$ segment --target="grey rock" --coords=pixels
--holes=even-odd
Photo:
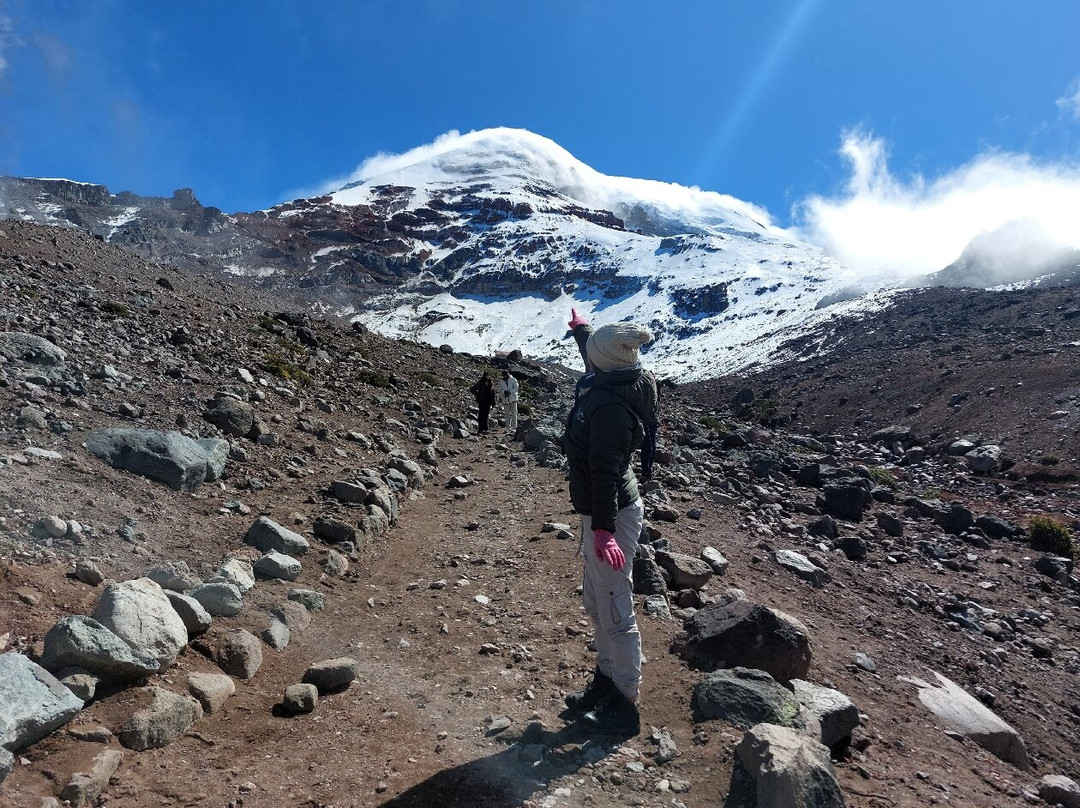
[[[1038,794],[1040,798],[1050,805],[1060,805],[1066,808],[1080,808],[1080,785],[1070,778],[1062,775],[1045,775],[1038,781]]]
[[[687,621],[685,635],[676,642],[677,649],[683,659],[694,666],[707,671],[732,667],[742,667],[763,670],[782,683],[795,678],[804,678],[810,667],[812,656],[809,633],[799,621],[779,611],[747,601],[736,601],[726,603],[711,603],[700,609]]]
[[[206,451],[193,440],[178,432],[158,432],[150,430],[113,428],[93,431],[87,436],[86,445],[90,452],[114,468],[126,471],[164,483],[175,490],[195,491],[206,478],[208,466]]]
[[[964,455],[970,468],[977,473],[985,473],[997,470],[1000,466],[1003,451],[1000,446],[987,444],[971,450]]]
[[[206,438],[195,441],[204,452],[207,460],[207,470],[205,478],[206,483],[215,481],[223,477],[227,460],[229,459],[231,447],[228,441],[218,438]]]
[[[257,560],[254,566],[254,571],[259,577],[278,580],[293,581],[300,575],[302,568],[301,562],[291,556],[272,550]]]
[[[712,567],[704,561],[687,555],[661,550],[657,550],[656,555],[656,563],[668,572],[671,577],[671,589],[702,589],[714,575]]]
[[[309,549],[310,544],[306,538],[282,526],[265,516],[260,516],[250,527],[244,537],[244,542],[264,552],[275,551],[288,555],[301,555]]]
[[[10,651],[0,655],[0,746],[12,752],[16,752],[44,737],[70,721],[83,707],[83,702],[49,672],[18,652]]]
[[[203,712],[200,703],[190,696],[177,694],[154,685],[142,689],[151,699],[149,706],[136,712],[125,722],[118,736],[121,744],[136,751],[164,747],[174,742],[196,721],[202,718]]]
[[[768,723],[790,726],[798,726],[799,704],[791,692],[763,671],[737,667],[729,670],[716,671],[709,674],[695,686],[692,699],[692,706],[695,721],[722,719],[747,729],[759,723]]]
[[[274,619],[266,629],[262,632],[261,637],[266,644],[275,650],[280,651],[285,649],[288,645],[291,638],[291,634],[290,630],[286,624],[280,620]]]
[[[258,638],[245,629],[233,629],[225,635],[217,651],[216,660],[220,668],[226,673],[245,680],[250,679],[257,673],[262,663],[262,646]]]
[[[817,721],[821,728],[820,742],[831,748],[851,737],[852,732],[859,724],[859,711],[848,697],[837,690],[820,686],[800,679],[795,679],[788,683],[792,688],[796,699]]]
[[[255,422],[255,414],[253,409],[250,405],[231,396],[219,394],[208,403],[203,415],[204,419],[215,425],[228,435],[236,437],[245,437],[251,432]]]
[[[0,332],[0,355],[11,361],[16,361],[45,366],[53,366],[62,365],[66,360],[66,353],[60,348],[45,338],[28,333],[9,331]]]
[[[309,713],[314,710],[318,702],[318,690],[313,684],[295,684],[286,687],[282,705],[287,712],[295,714]]]
[[[185,561],[173,561],[156,566],[147,572],[146,576],[155,582],[165,590],[170,590],[178,592],[184,592],[202,583],[201,579],[192,572]]]
[[[78,580],[89,585],[94,586],[100,585],[104,580],[104,576],[98,567],[94,562],[86,560],[79,560],[76,564],[74,572],[74,577]]]
[[[45,636],[41,664],[50,671],[57,671],[71,667],[82,668],[106,681],[126,681],[142,678],[157,672],[160,666],[156,659],[137,657],[127,643],[95,619],[80,615],[72,615],[60,619]]]
[[[288,599],[294,601],[303,605],[308,611],[313,613],[322,611],[325,605],[326,594],[314,590],[306,589],[292,589],[288,594]]]
[[[0,746],[0,785],[11,772],[14,764],[14,755],[4,747]]]
[[[77,668],[69,668],[58,672],[57,677],[64,686],[85,703],[94,698],[99,682],[99,678],[84,670]]]
[[[111,583],[106,586],[92,617],[130,645],[137,657],[156,659],[162,672],[168,668],[188,642],[187,628],[159,585],[146,577],[118,583]]]
[[[701,559],[709,565],[715,575],[720,576],[725,573],[729,565],[728,561],[719,550],[710,546],[707,546],[701,550]]]
[[[198,700],[205,713],[212,714],[221,708],[229,697],[235,693],[235,684],[231,677],[223,674],[193,672],[188,675],[188,692]]]
[[[777,564],[791,572],[803,580],[807,581],[816,588],[822,588],[831,578],[828,572],[814,564],[803,555],[791,550],[777,550],[774,554],[774,559]]]
[[[638,555],[633,561],[633,590],[634,594],[650,596],[664,596],[668,590],[667,583],[658,565],[654,559]]]
[[[642,607],[643,613],[649,616],[667,620],[672,618],[671,608],[665,595],[649,595],[644,599]]]
[[[251,563],[239,558],[229,557],[206,582],[208,583],[228,583],[233,585],[243,594],[255,586],[255,577]]]
[[[333,497],[343,503],[366,504],[368,497],[368,491],[366,487],[353,482],[341,480],[332,480],[330,490]]]
[[[356,678],[358,670],[358,662],[351,658],[338,658],[312,664],[305,673],[302,680],[306,684],[312,684],[316,686],[320,693],[334,692],[345,688]]]
[[[88,771],[75,773],[61,792],[60,798],[71,808],[84,808],[98,804],[108,785],[111,778],[118,768],[123,756],[122,751],[107,749],[97,754],[92,760]]]
[[[290,600],[275,607],[270,610],[272,615],[283,622],[292,632],[300,633],[311,624],[312,617],[311,612],[300,601]]]
[[[347,573],[349,566],[348,559],[341,553],[331,548],[323,562],[323,567],[326,573],[338,577],[342,577]]]
[[[357,531],[356,527],[344,521],[330,517],[319,517],[313,521],[313,534],[318,538],[330,543],[339,543],[347,541],[355,541],[357,537]]]
[[[756,808],[842,808],[846,804],[832,767],[828,748],[794,729],[768,724],[759,724],[747,732],[736,748],[736,753],[740,762],[756,783]]]
[[[171,590],[165,590],[165,594],[174,610],[183,622],[189,639],[202,633],[210,628],[213,618],[200,602],[194,598]]]
[[[239,590],[232,584],[221,582],[200,584],[191,589],[187,594],[196,601],[213,617],[222,616],[233,616],[239,613],[243,605],[243,597]]]
[[[842,519],[856,522],[861,521],[864,513],[870,502],[870,493],[862,485],[844,484],[835,483],[826,485],[822,488],[824,505],[830,515]]]
[[[1032,765],[1023,741],[1015,730],[961,687],[939,673],[933,672],[938,682],[933,684],[917,677],[899,677],[901,681],[909,682],[919,688],[919,700],[953,731],[972,740],[998,757],[1024,771],[1032,771]]]

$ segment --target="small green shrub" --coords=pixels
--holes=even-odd
[[[530,405],[526,402],[519,400],[518,405],[518,411],[520,415],[528,416],[532,414],[532,409]]]
[[[434,373],[427,371],[422,371],[418,373],[416,378],[420,381],[434,386],[439,384],[440,378]]]
[[[1057,456],[1051,455],[1046,455],[1041,458],[1040,463],[1046,466],[1053,466],[1059,464],[1060,460]]]
[[[702,426],[713,431],[720,432],[727,431],[728,427],[727,423],[723,420],[711,415],[705,415],[700,418],[700,422]]]
[[[887,487],[893,490],[898,490],[898,482],[894,473],[887,469],[880,467],[870,467],[869,472],[870,478],[879,485]]]
[[[765,426],[769,426],[777,416],[779,410],[779,406],[775,401],[765,398],[761,398],[754,401],[746,410],[745,417],[750,420]]]
[[[100,309],[103,313],[118,317],[131,317],[131,311],[128,306],[122,303],[113,301],[107,301],[101,304]]]
[[[376,387],[383,388],[387,388],[391,386],[390,378],[387,374],[377,370],[371,369],[362,369],[357,375],[357,379],[361,382]]]
[[[266,371],[279,378],[305,385],[311,382],[311,376],[285,357],[275,351],[265,354],[262,365]]]
[[[1059,556],[1070,558],[1074,557],[1075,550],[1071,532],[1066,526],[1049,517],[1038,516],[1031,519],[1028,530],[1030,542],[1033,549],[1044,552],[1051,552]]]

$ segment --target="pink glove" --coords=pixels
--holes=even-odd
[[[594,550],[598,559],[605,562],[617,570],[621,570],[625,563],[625,558],[621,549],[618,545],[613,534],[607,530],[597,529],[594,533]]]
[[[587,325],[589,321],[577,314],[576,309],[571,308],[572,317],[568,324],[569,328],[572,330],[581,325]]]

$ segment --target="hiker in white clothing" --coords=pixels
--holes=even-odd
[[[504,404],[504,415],[507,429],[512,432],[517,430],[517,414],[519,385],[515,377],[506,370],[504,370],[498,383],[497,390],[497,398]]]

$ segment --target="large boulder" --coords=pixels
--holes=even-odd
[[[60,348],[45,338],[31,334],[20,332],[0,332],[0,355],[11,361],[19,361],[46,366],[53,366],[63,364],[66,360],[66,353]]]
[[[93,454],[114,468],[130,472],[164,483],[175,490],[195,491],[207,478],[209,463],[206,449],[190,438],[178,432],[163,432],[141,429],[108,428],[91,432],[86,438],[86,447]]]
[[[732,669],[716,671],[709,674],[695,686],[692,701],[695,721],[722,719],[747,729],[762,722],[790,726],[798,726],[799,704],[790,691],[763,671],[737,667]]]
[[[736,601],[729,603],[714,603],[701,608],[686,623],[686,631],[675,643],[675,650],[692,666],[708,671],[734,667],[751,668],[766,671],[779,682],[805,677],[810,668],[812,653],[808,631],[801,623],[784,613],[747,601]]]
[[[12,651],[0,655],[0,746],[12,752],[16,752],[44,737],[69,721],[83,708],[83,702],[46,670],[18,652]]]
[[[106,585],[92,617],[130,645],[137,656],[156,660],[162,672],[168,668],[188,642],[188,629],[160,586],[147,577]]]
[[[736,748],[736,753],[740,762],[756,783],[756,808],[843,808],[846,804],[833,769],[828,748],[797,730],[770,724],[759,724],[747,732]]]
[[[858,709],[845,694],[837,690],[821,686],[799,679],[794,679],[787,684],[794,692],[795,698],[816,720],[820,727],[822,743],[831,748],[848,740],[860,721]]]
[[[157,659],[138,657],[126,642],[93,618],[81,615],[71,615],[60,619],[45,636],[41,664],[48,670],[54,673],[72,667],[84,669],[105,681],[128,681],[145,677],[158,672],[160,666]]]
[[[998,757],[1024,771],[1032,771],[1032,765],[1023,741],[1015,730],[988,708],[958,685],[939,673],[933,672],[938,681],[936,685],[917,677],[898,677],[918,687],[919,700],[949,728],[960,735],[969,738]]]

